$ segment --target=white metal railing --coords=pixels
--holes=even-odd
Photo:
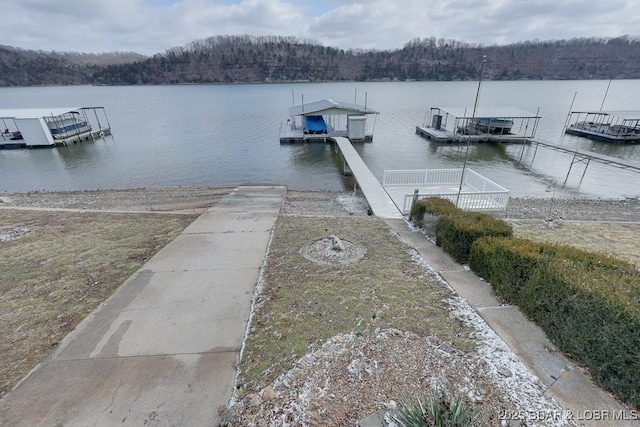
[[[465,172],[463,183],[473,189],[477,191],[508,191],[507,189],[494,182],[487,178],[472,170],[467,168]]]
[[[506,209],[509,197],[509,191],[505,188],[486,178],[473,170],[466,168],[463,176],[463,169],[432,169],[410,170],[385,170],[383,177],[383,187],[418,187],[418,194],[410,193],[404,193],[403,208],[403,213],[407,214],[410,210],[414,197],[421,198],[436,196],[448,199],[457,205],[460,209],[478,211],[501,211]],[[452,192],[451,187],[459,187],[460,191]]]
[[[402,213],[407,214],[410,212],[414,198],[419,199],[435,196],[449,200],[462,210],[473,211],[496,212],[505,210],[509,200],[509,191],[484,191],[482,192],[472,192],[448,193],[439,193],[435,192],[429,193],[404,193],[403,209]]]
[[[383,176],[383,186],[393,186],[416,185],[417,183],[421,183],[425,181],[425,174],[426,170],[397,170],[393,171],[385,170]]]
[[[420,170],[385,170],[383,176],[383,186],[410,186],[421,185],[425,186],[432,185],[450,185],[460,182],[462,169],[422,169]]]
[[[385,170],[383,176],[383,186],[426,186],[449,185],[460,184],[462,176],[463,169],[420,169],[418,170]],[[464,169],[464,176],[461,183],[477,191],[509,191],[497,184],[476,172],[468,168]]]

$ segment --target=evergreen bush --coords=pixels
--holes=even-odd
[[[463,211],[457,208],[453,202],[443,198],[434,196],[421,199],[418,200],[413,203],[410,214],[412,222],[416,225],[422,227],[425,215],[425,214],[434,215],[436,216],[460,212]]]
[[[511,226],[505,222],[490,215],[484,213],[460,211],[454,215],[443,215],[439,217],[436,226],[436,244],[441,247],[454,258],[457,262],[464,263],[468,262],[473,242],[478,239],[485,236],[510,237],[513,233]]]
[[[595,380],[627,403],[636,406],[640,405],[640,315],[640,273],[632,264],[600,254],[591,253],[571,247],[531,242],[525,239],[484,237],[475,241],[472,247],[469,264],[472,270],[487,280],[501,297],[519,306],[524,313],[541,327],[558,348],[588,368]]]

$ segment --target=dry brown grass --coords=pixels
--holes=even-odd
[[[601,253],[633,263],[640,268],[640,242],[637,238],[640,234],[640,223],[610,222],[563,221],[554,223],[550,226],[541,221],[523,220],[511,221],[516,236],[540,242],[547,242],[572,246],[591,252]]]
[[[468,345],[461,325],[451,316],[442,301],[452,294],[427,274],[410,257],[404,244],[394,236],[383,221],[371,217],[313,218],[280,216],[277,222],[266,269],[264,288],[260,296],[243,357],[241,369],[241,382],[249,389],[259,390],[289,368],[292,361],[308,353],[310,349],[341,333],[361,333],[367,329],[393,328],[414,333],[420,336],[435,335],[462,348]],[[367,249],[365,257],[357,263],[348,266],[322,265],[306,260],[298,250],[315,240],[332,234],[347,240],[353,239]]]
[[[2,210],[0,214],[0,231],[22,226],[28,227],[28,233],[18,239],[0,243],[0,362],[0,398],[27,373],[69,332],[90,312],[101,303],[151,256],[173,239],[194,219],[194,215],[122,214]]]

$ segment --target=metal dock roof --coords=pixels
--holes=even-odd
[[[289,108],[289,115],[293,116],[314,114],[321,115],[337,115],[360,114],[379,114],[378,111],[366,108],[366,106],[351,103],[339,102],[328,99],[323,99],[321,100],[313,101],[309,103],[305,103],[294,105]]]
[[[538,114],[517,108],[511,107],[485,107],[481,106],[477,108],[475,116],[477,118],[539,118]],[[473,113],[473,108],[469,107],[434,107],[431,109],[437,109],[455,117],[462,118],[471,118]]]
[[[43,108],[27,108],[5,109],[0,109],[0,118],[6,119],[21,118],[37,118],[57,116],[74,111],[80,111],[84,107],[47,107]],[[90,107],[93,108],[102,108],[100,107]]]

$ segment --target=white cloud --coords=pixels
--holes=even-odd
[[[0,43],[26,49],[93,52],[114,51],[135,51],[147,54],[162,52],[170,48],[215,35],[236,35],[240,34],[293,36],[316,40],[326,45],[341,48],[388,49],[399,48],[412,39],[432,36],[455,39],[472,43],[498,44],[529,40],[554,40],[578,37],[613,37],[626,34],[640,36],[640,0],[610,0],[606,2],[591,0],[406,0],[394,2],[387,0],[327,0],[315,3],[304,0],[60,0],[9,0],[0,3]]]

